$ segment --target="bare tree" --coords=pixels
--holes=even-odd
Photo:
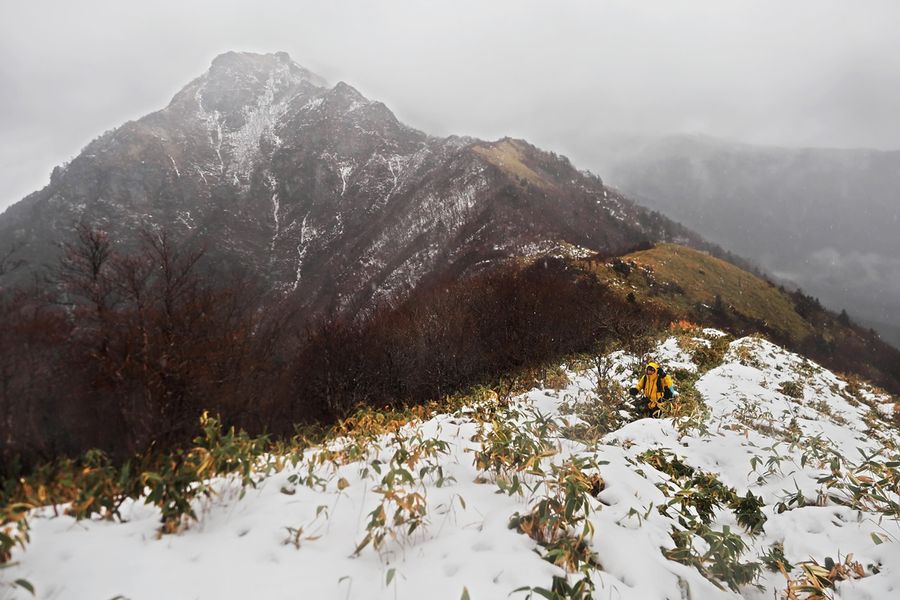
[[[20,242],[10,244],[4,252],[0,253],[0,276],[2,276],[12,272],[20,268],[26,264],[26,260],[19,258],[14,258],[14,256],[24,244]]]

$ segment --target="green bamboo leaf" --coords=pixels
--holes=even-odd
[[[13,583],[17,586],[22,588],[26,590],[33,596],[35,595],[35,590],[32,584],[28,580],[22,579],[18,579]]]

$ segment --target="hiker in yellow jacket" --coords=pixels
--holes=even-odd
[[[635,402],[638,413],[642,416],[649,416],[658,417],[660,413],[660,408],[665,401],[674,397],[675,393],[672,378],[655,362],[649,362],[644,373],[635,386],[629,389],[630,396],[635,397],[641,396]]]

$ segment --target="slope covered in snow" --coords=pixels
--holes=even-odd
[[[308,598],[495,598],[540,596],[639,599],[724,598],[809,598],[818,585],[829,598],[891,598],[900,591],[900,529],[898,525],[900,454],[889,398],[758,338],[731,340],[716,330],[681,332],[657,345],[651,355],[669,366],[680,386],[677,408],[669,418],[630,420],[626,406],[597,398],[621,398],[642,359],[619,351],[595,361],[567,365],[545,386],[503,402],[490,392],[460,408],[404,423],[371,413],[348,424],[345,435],[303,451],[261,457],[247,488],[236,474],[209,480],[211,495],[194,503],[197,520],[186,521],[177,533],[159,534],[160,511],[153,505],[129,499],[120,509],[124,522],[72,519],[59,507],[38,508],[31,516],[31,544],[14,552],[15,565],[0,572],[6,582],[22,577],[34,585],[38,599]],[[10,588],[8,597],[29,597],[25,590]]]

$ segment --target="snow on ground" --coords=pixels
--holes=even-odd
[[[733,509],[714,507],[707,530],[738,532],[747,546],[739,560],[751,563],[780,543],[794,579],[802,577],[802,561],[856,561],[865,576],[838,583],[830,598],[881,599],[900,597],[900,526],[877,505],[858,506],[848,499],[847,472],[863,483],[872,471],[839,462],[841,477],[829,490],[818,480],[831,474],[836,456],[859,465],[862,452],[897,459],[897,432],[878,417],[889,398],[851,385],[819,366],[756,337],[732,341],[722,362],[694,383],[709,411],[697,419],[636,419],[592,442],[561,425],[586,424],[587,414],[570,408],[596,406],[597,371],[567,371],[569,382],[562,390],[534,389],[493,414],[491,401],[406,426],[396,432],[363,441],[346,438],[306,451],[299,463],[263,478],[241,498],[239,484],[225,477],[213,482],[219,494],[197,506],[199,519],[179,534],[158,536],[159,512],[141,502],[126,503],[123,523],[95,520],[78,522],[44,507],[33,514],[30,546],[14,555],[17,565],[0,572],[7,582],[22,577],[34,584],[38,598],[72,600],[123,597],[133,600],[263,598],[400,598],[493,599],[526,597],[530,588],[550,588],[554,577],[566,577],[566,570],[541,558],[547,551],[508,523],[559,492],[549,474],[577,459],[586,473],[601,475],[602,488],[579,513],[593,561],[584,569],[594,584],[593,598],[646,599],[782,598],[787,584],[784,574],[763,569],[755,583],[732,590],[703,576],[697,568],[665,557],[675,546],[671,532],[684,529],[674,502],[680,482],[650,464],[647,451],[711,474],[742,497],[749,491],[763,500],[764,530],[753,537],[738,524]],[[697,373],[684,337],[659,344],[651,356],[671,369]],[[609,356],[611,376],[627,387],[641,361],[619,352]],[[536,462],[518,470],[506,448],[537,442]],[[474,460],[488,449],[501,467],[478,469]],[[721,335],[711,329],[687,344],[707,344]],[[517,477],[525,484],[517,493],[508,488]],[[29,597],[25,591],[7,590],[7,597]],[[707,542],[696,537],[696,550],[703,555]],[[570,583],[583,576],[569,573]]]

